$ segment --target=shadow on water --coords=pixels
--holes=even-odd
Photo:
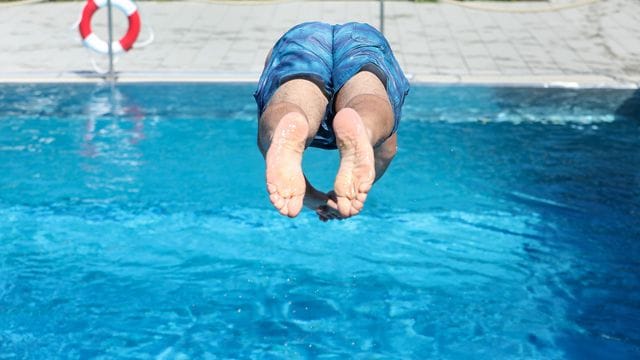
[[[522,204],[539,214],[545,224],[553,224],[553,229],[562,229],[547,236],[546,242],[551,247],[561,250],[550,256],[568,259],[566,270],[559,270],[548,279],[558,284],[557,296],[569,304],[566,315],[572,326],[564,330],[556,340],[570,358],[628,358],[640,354],[640,333],[635,326],[640,308],[640,278],[635,270],[639,264],[640,248],[634,239],[640,238],[640,125],[640,91],[597,89],[590,90],[544,89],[534,90],[527,98],[507,89],[498,89],[497,104],[507,112],[518,113],[519,109],[553,109],[547,113],[565,113],[569,121],[561,126],[530,126],[537,138],[517,140],[523,146],[527,146],[526,155],[533,164],[517,175],[519,182],[528,186],[513,185],[507,195],[513,202]],[[554,120],[542,122],[557,124]]]
[[[638,89],[629,97],[616,109],[615,114],[616,116],[625,118],[629,118],[636,121],[640,121],[640,89]]]
[[[468,252],[468,262],[486,260],[489,253],[474,254],[468,240],[485,245],[496,254],[492,261],[497,267],[523,269],[524,277],[510,274],[501,294],[510,303],[525,299],[519,307],[525,315],[510,317],[525,328],[526,344],[549,357],[560,357],[544,351],[555,348],[570,358],[601,358],[604,350],[621,358],[637,351],[640,336],[631,318],[640,311],[640,280],[631,269],[637,264],[640,248],[633,240],[640,237],[640,171],[640,128],[638,123],[620,115],[618,109],[633,104],[634,91],[610,89],[569,89],[415,86],[403,110],[399,154],[384,182],[397,178],[402,187],[387,191],[389,184],[376,185],[376,196],[369,200],[369,209],[386,196],[388,203],[408,210],[412,214],[394,214],[395,221],[403,220],[417,232],[410,237],[443,238],[448,250],[437,261],[451,260],[454,247],[459,246]],[[496,292],[479,291],[476,297],[494,300]],[[458,237],[448,232],[461,224],[468,227]],[[466,313],[465,322],[487,320]],[[546,318],[547,322],[537,328],[530,321]],[[482,265],[474,262],[473,271],[483,272]],[[461,304],[469,300],[458,294]],[[442,222],[442,213],[451,220]]]
[[[531,275],[522,283],[528,297],[538,305],[528,313],[529,318],[548,315],[554,326],[547,332],[528,327],[532,334],[527,343],[540,349],[552,344],[571,358],[629,358],[640,353],[640,333],[635,325],[640,319],[640,278],[637,274],[640,253],[640,182],[640,92],[620,89],[495,88],[479,87],[415,87],[403,112],[403,139],[411,138],[411,133],[429,134],[404,141],[390,177],[396,175],[402,166],[409,169],[403,179],[406,190],[392,194],[406,204],[419,203],[410,210],[415,213],[437,206],[471,216],[495,211],[512,216],[512,221],[499,222],[484,216],[469,220],[476,228],[489,226],[503,233],[509,232],[511,242],[497,243],[496,236],[482,234],[479,238],[492,244],[502,252],[511,244],[510,253],[524,254],[517,258],[518,266]],[[405,162],[406,153],[428,154]],[[413,182],[426,185],[409,192]],[[516,233],[536,235],[534,237],[516,237]],[[445,228],[456,226],[452,221]]]

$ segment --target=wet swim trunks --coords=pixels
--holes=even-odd
[[[309,80],[317,84],[329,100],[325,116],[319,130],[310,146],[331,149],[336,149],[335,136],[332,129],[335,96],[345,83],[358,72],[367,70],[377,75],[385,86],[389,99],[394,111],[395,122],[393,132],[397,131],[404,99],[409,90],[409,84],[383,35],[370,25],[361,23],[348,23],[341,25],[334,25],[318,22],[310,22],[295,26],[283,35],[274,46],[258,84],[258,88],[254,94],[258,107],[260,117],[271,97],[280,85],[292,79],[301,78]]]

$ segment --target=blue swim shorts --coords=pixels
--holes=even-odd
[[[331,149],[336,149],[335,136],[332,129],[335,96],[347,81],[360,71],[370,71],[380,78],[385,87],[394,112],[395,123],[392,134],[397,130],[405,97],[409,90],[409,83],[395,58],[387,41],[380,32],[368,24],[358,23],[348,23],[341,25],[334,25],[318,22],[309,22],[295,26],[283,35],[274,46],[258,84],[254,97],[258,106],[258,117],[262,115],[270,99],[280,85],[292,79],[303,78],[311,81],[318,85],[329,101],[325,115],[318,132],[310,146]]]

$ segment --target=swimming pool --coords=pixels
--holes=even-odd
[[[403,359],[408,358],[637,358],[640,354],[640,126],[640,96],[632,90],[414,86],[404,109],[398,156],[383,179],[374,187],[362,214],[348,221],[321,223],[309,211],[292,220],[281,217],[270,206],[263,183],[264,165],[255,144],[256,124],[251,85],[121,84],[114,90],[98,85],[0,85],[0,358],[156,358],[160,359],[241,358]],[[337,167],[337,154],[311,150],[304,162],[312,180],[327,190]]]

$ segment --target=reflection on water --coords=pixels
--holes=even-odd
[[[115,87],[99,87],[92,91],[86,104],[86,109],[83,113],[86,119],[81,150],[82,162],[82,169],[93,176],[87,177],[87,187],[94,189],[102,187],[112,188],[125,187],[131,192],[136,192],[136,175],[143,161],[143,154],[138,145],[140,141],[144,139],[145,116],[142,108]],[[109,172],[104,172],[105,168]]]
[[[87,104],[87,109],[84,113],[87,117],[87,121],[85,126],[84,145],[88,148],[82,153],[87,156],[92,157],[96,156],[99,149],[95,148],[94,140],[96,139],[96,135],[103,136],[107,138],[114,137],[128,137],[128,143],[135,146],[140,141],[144,138],[144,124],[145,116],[141,107],[134,103],[123,94],[116,88],[105,89],[99,88],[92,93]],[[112,124],[103,128],[97,135],[96,132],[96,122],[101,119],[107,121],[111,120]],[[129,130],[125,125],[124,130],[118,120],[132,121],[133,125]],[[102,144],[106,146],[105,150],[109,150],[108,149],[108,144]],[[125,142],[117,142],[118,145]]]

